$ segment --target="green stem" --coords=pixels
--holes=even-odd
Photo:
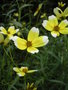
[[[6,54],[10,59],[14,65],[15,65],[11,52],[12,51],[9,51],[10,55],[8,53],[4,47],[3,48]]]
[[[26,89],[26,74],[24,77],[24,83]]]
[[[18,18],[19,23],[21,19],[21,10],[19,5],[18,0],[16,0],[18,8],[19,15]]]

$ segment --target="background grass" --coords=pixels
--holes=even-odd
[[[25,51],[21,51],[14,46],[13,42],[9,41],[11,42],[6,46],[5,47],[2,43],[0,46],[0,90],[26,90],[26,83],[29,82],[31,83],[34,82],[36,87],[39,89],[37,90],[68,90],[68,36],[66,35],[61,35],[61,36],[57,38],[53,38],[48,31],[47,31],[42,27],[41,22],[42,24],[43,19],[47,19],[48,16],[53,14],[53,8],[54,8],[58,6],[58,1],[63,1],[61,0],[0,0],[0,26],[5,26],[3,27],[7,28],[11,25],[14,25],[15,27],[20,29],[21,34],[20,38],[21,37],[27,38],[28,33],[31,27],[35,26],[39,28],[40,30],[40,35],[48,35],[49,37],[50,42],[45,46],[41,48],[38,49],[41,51],[37,54],[31,55],[33,54],[28,53]],[[19,78],[13,70],[14,65],[15,66],[27,66],[31,69],[36,69],[40,70],[36,73],[29,74],[24,77],[20,78]],[[40,3],[43,3],[43,5],[37,16],[34,17],[34,12],[35,12],[37,8]],[[42,19],[39,17],[44,13],[46,13],[46,17]],[[67,7],[68,3],[68,1],[67,0],[63,0],[64,3],[66,3],[66,5],[63,9],[65,9],[65,7]],[[17,17],[14,16],[14,13],[17,13],[15,12],[19,13],[19,16]],[[15,19],[17,20],[14,20]]]

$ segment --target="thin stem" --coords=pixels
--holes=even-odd
[[[19,17],[18,15],[18,20],[20,23],[21,17],[21,10],[19,5],[18,0],[16,0],[18,7]]]
[[[6,54],[10,59],[14,65],[15,65],[11,52],[12,51],[9,51],[10,55],[8,53],[4,47],[3,48]]]

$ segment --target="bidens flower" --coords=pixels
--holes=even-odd
[[[34,53],[38,53],[40,51],[36,48],[41,47],[47,44],[48,42],[49,41],[47,36],[39,36],[39,29],[35,27],[33,27],[29,32],[27,40],[21,38],[17,36],[15,36],[11,39],[14,41],[16,47],[20,49],[20,50],[24,50],[27,49],[27,51],[34,54]]]
[[[37,89],[34,85],[34,83],[29,84],[28,82],[27,85],[27,89],[25,90],[37,90]]]
[[[60,7],[64,7],[66,4],[67,3],[59,2],[58,3],[59,8]]]
[[[24,67],[18,68],[19,67],[14,67],[13,69],[17,74],[17,75],[21,77],[21,76],[25,76],[27,72],[28,73],[32,73],[37,71],[39,70],[28,70],[28,67]]]
[[[58,22],[57,18],[53,15],[51,17],[50,15],[47,22],[47,20],[43,20],[42,26],[49,31],[51,31],[51,35],[54,37],[56,37],[60,35],[60,33],[63,34],[68,34],[68,26],[67,28],[68,24],[68,21],[66,20],[61,21],[61,23],[59,25]]]
[[[3,27],[1,25],[0,29],[0,33],[4,34],[5,36],[6,34],[9,39],[15,34],[20,30],[18,29],[16,29],[16,31],[14,26],[10,26],[8,29],[8,31]]]
[[[62,17],[66,18],[68,15],[68,7],[63,11],[59,8],[57,6],[56,9],[55,7],[53,11],[57,18],[60,19]]]

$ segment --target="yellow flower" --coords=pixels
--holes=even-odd
[[[60,7],[64,7],[66,4],[62,2],[58,2],[58,6]]]
[[[56,9],[55,7],[53,11],[57,18],[60,19],[61,17],[65,17],[65,19],[68,15],[68,7],[63,11],[59,8],[57,6]]]
[[[20,30],[18,29],[16,29],[16,31],[14,26],[10,26],[8,29],[8,31],[3,27],[1,25],[0,29],[0,33],[1,33],[8,36],[9,39],[15,34]]]
[[[60,33],[63,34],[68,34],[68,26],[67,28],[68,24],[68,21],[66,19],[60,22],[60,24],[58,24],[58,22],[57,18],[53,15],[51,17],[50,15],[47,22],[47,20],[43,20],[42,26],[49,31],[51,31],[51,35],[54,37],[56,37],[60,35]]]
[[[29,84],[28,82],[27,85],[27,89],[25,90],[37,90],[37,89],[34,85],[34,83]]]
[[[27,51],[34,54],[34,53],[38,53],[40,51],[36,48],[41,47],[47,44],[48,42],[49,41],[47,36],[39,36],[39,29],[35,27],[33,27],[29,32],[27,40],[21,38],[17,36],[12,37],[13,42],[14,40],[15,45],[18,49],[23,50],[27,49]]]
[[[37,71],[39,70],[28,70],[28,67],[24,67],[18,68],[19,67],[14,67],[13,69],[17,74],[17,75],[21,77],[26,75],[28,73],[32,73]]]

